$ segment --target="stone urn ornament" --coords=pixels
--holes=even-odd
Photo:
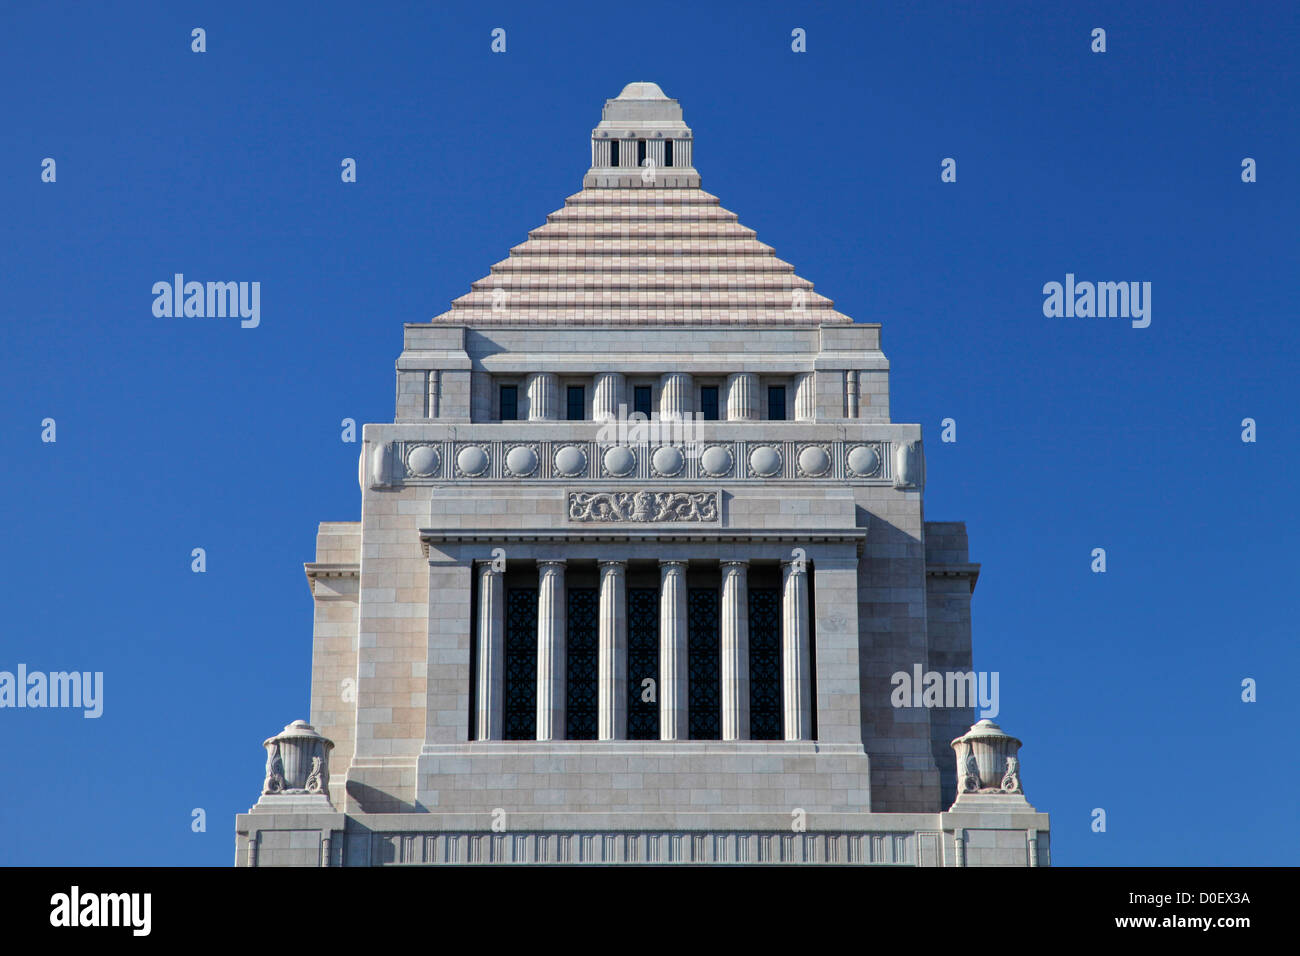
[[[263,742],[268,754],[263,791],[264,795],[324,794],[328,796],[329,774],[328,768],[329,754],[335,744],[320,734],[305,720],[297,720],[288,725],[278,734]]]
[[[964,794],[996,794],[1023,795],[1019,768],[1018,751],[1022,744],[1020,740],[1007,734],[992,720],[984,719],[973,725],[967,733],[950,742],[956,753],[958,799]]]

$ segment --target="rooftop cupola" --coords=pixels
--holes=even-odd
[[[693,141],[691,129],[682,121],[682,110],[677,100],[667,97],[656,83],[634,82],[627,85],[617,97],[606,101],[600,123],[592,132],[592,165],[583,182],[584,187],[700,187],[700,178],[693,166]]]

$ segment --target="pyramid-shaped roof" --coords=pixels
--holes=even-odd
[[[652,83],[630,83],[618,98],[607,101],[601,124],[593,131],[592,164],[581,192],[571,196],[502,261],[432,322],[462,325],[717,325],[810,326],[852,323],[781,259],[713,195],[702,190],[692,162],[693,136],[680,118],[680,108]]]

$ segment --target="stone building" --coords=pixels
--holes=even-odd
[[[322,523],[307,575],[315,605],[311,715],[268,741],[267,781],[257,807],[237,818],[237,865],[355,865],[471,863],[807,863],[937,865],[1047,865],[1049,821],[1023,798],[1015,740],[965,706],[896,706],[894,674],[965,674],[972,670],[970,602],[980,567],[969,560],[963,523],[924,521],[921,426],[892,422],[880,325],[851,321],[703,189],[680,106],[652,83],[632,83],[604,106],[582,187],[444,314],[408,326],[396,370],[396,421],[364,427],[361,521]]]

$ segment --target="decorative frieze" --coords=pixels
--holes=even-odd
[[[612,833],[571,831],[532,831],[495,834],[468,832],[382,832],[369,834],[370,846],[360,845],[358,854],[350,844],[350,854],[363,858],[346,860],[347,865],[426,865],[555,863],[564,865],[639,862],[683,865],[729,863],[753,864],[894,865],[918,865],[917,836],[933,837],[932,833],[810,832],[792,834],[760,831],[641,831]]]
[[[643,490],[635,492],[571,492],[568,497],[570,520],[585,522],[615,522],[622,521],[645,522],[715,522],[719,520],[720,511],[719,492],[652,492]]]
[[[786,480],[894,482],[900,488],[917,488],[925,478],[920,442],[898,444],[885,441],[774,441],[724,440],[695,444],[608,443],[570,440],[511,441],[507,440],[382,442],[370,447],[367,480],[376,491],[396,484],[451,480],[536,481],[609,480],[634,481],[657,480],[685,481],[714,480],[757,482]]]

